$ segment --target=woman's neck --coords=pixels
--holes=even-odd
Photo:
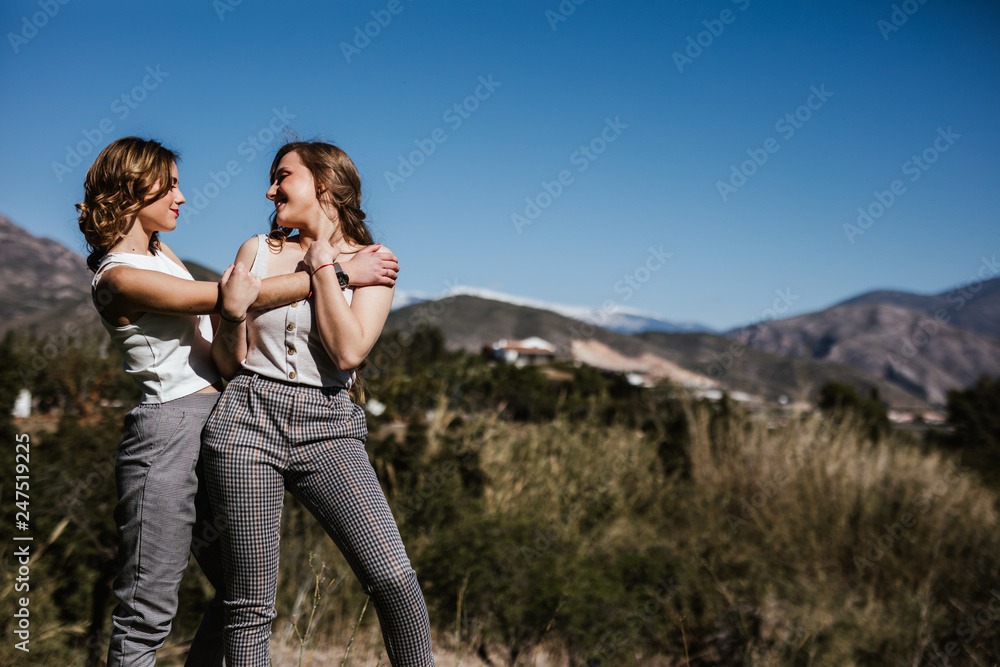
[[[339,220],[332,220],[327,217],[322,220],[296,228],[298,233],[294,238],[303,251],[307,251],[311,244],[318,239],[322,238],[329,241],[331,245],[345,252],[354,245],[344,237],[343,232],[339,227]]]
[[[145,230],[138,224],[135,221],[123,239],[111,247],[108,252],[117,252],[133,254],[148,255],[150,254],[149,248],[152,237],[152,233]]]

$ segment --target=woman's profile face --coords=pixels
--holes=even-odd
[[[176,228],[179,214],[179,206],[184,203],[185,199],[179,188],[177,163],[171,163],[170,174],[172,181],[172,188],[164,195],[158,199],[148,203],[137,213],[136,218],[140,225],[149,232],[171,231]],[[158,180],[152,187],[153,192],[157,191],[162,184]]]
[[[310,171],[302,162],[296,151],[290,151],[282,157],[274,173],[274,179],[267,193],[266,197],[274,202],[276,214],[275,221],[282,227],[298,227],[304,221],[314,219],[316,215],[322,213],[322,208],[317,197],[315,181]]]

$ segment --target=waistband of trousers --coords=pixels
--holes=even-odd
[[[134,409],[154,410],[159,409],[194,409],[201,408],[215,404],[221,396],[222,392],[196,392],[166,402],[150,403],[140,403]]]
[[[316,386],[284,381],[266,377],[252,371],[241,369],[231,382],[237,382],[248,387],[265,387],[269,390],[275,390],[289,395],[294,394],[304,394],[320,395],[328,398],[349,400],[349,390],[342,386]]]

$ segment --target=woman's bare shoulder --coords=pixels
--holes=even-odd
[[[186,267],[176,254],[166,243],[159,239],[158,246],[160,251],[177,264],[186,270]]]
[[[348,260],[354,257],[362,251],[373,247],[370,245],[355,245],[342,249],[340,252],[338,261]],[[375,252],[380,253],[386,253],[395,256],[392,250],[383,244],[371,244],[380,246]]]

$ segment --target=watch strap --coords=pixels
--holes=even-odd
[[[338,277],[339,284],[342,289],[346,288],[349,284],[349,278],[348,274],[344,271],[339,263],[335,262],[334,267]]]

